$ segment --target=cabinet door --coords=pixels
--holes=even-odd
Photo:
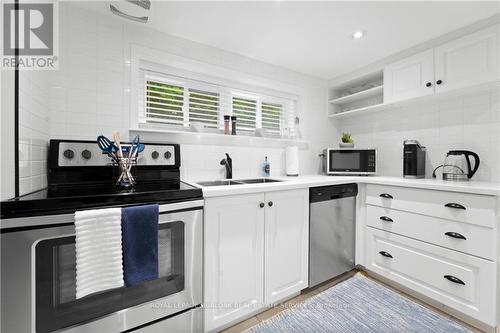
[[[308,252],[309,230],[309,194],[308,189],[273,192],[266,193],[265,232],[265,304],[272,304],[303,289],[308,286]]]
[[[498,33],[499,25],[494,26],[477,32],[447,43],[435,48],[435,66],[436,92],[441,92],[497,80],[499,76],[498,68]]]
[[[433,50],[431,49],[398,61],[389,65],[384,69],[384,103],[393,102],[433,94],[434,92],[434,71]]]
[[[263,304],[264,256],[264,215],[265,209],[259,206],[264,202],[264,194],[244,195],[206,199],[205,203],[204,248],[204,290],[205,316],[205,330],[210,331],[236,320],[254,311]]]

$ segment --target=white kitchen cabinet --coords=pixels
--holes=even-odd
[[[308,276],[309,204],[307,189],[273,192],[266,193],[265,232],[265,301],[267,305],[275,303],[307,287],[308,283]]]
[[[205,199],[204,244],[204,294],[205,316],[205,330],[210,331],[244,316],[254,311],[264,303],[263,287],[264,263],[264,219],[265,209],[260,207],[260,203],[264,203],[264,194],[250,194],[215,198]]]
[[[384,70],[384,103],[388,103],[434,94],[434,61],[433,48],[388,65]]]
[[[264,308],[264,306],[289,297],[307,287],[308,279],[308,250],[309,210],[308,189],[294,190],[217,197],[205,199],[204,276],[205,331],[215,331]]]
[[[366,269],[413,291],[415,296],[438,306],[447,305],[444,309],[472,324],[493,327],[497,326],[498,280],[500,269],[498,265],[498,199],[491,195],[464,193],[439,190],[375,184],[367,184],[363,199],[362,215],[359,224],[363,230],[356,235],[357,250],[364,254],[357,259],[357,264],[363,265]]]
[[[476,86],[485,83],[492,82],[499,79],[499,41],[498,24],[443,44],[435,48],[424,51],[385,66],[384,73],[384,103],[396,102],[424,96],[431,95],[463,88]]]
[[[429,189],[418,189],[398,186],[394,186],[367,184],[366,203],[370,205],[410,212],[430,216],[491,228],[495,228],[495,211],[496,199],[494,196],[475,194],[468,194],[456,192],[428,190]]]
[[[436,93],[438,93],[497,80],[499,78],[498,41],[498,32],[499,26],[494,26],[477,32],[452,41],[435,48],[434,52],[435,66]]]
[[[486,260],[395,234],[367,227],[366,250],[366,267],[370,270],[433,299],[452,308],[462,312],[491,326],[495,326],[496,296],[496,262]]]
[[[495,260],[497,253],[497,239],[494,229],[487,227],[445,219],[393,209],[368,205],[366,212],[366,225],[379,229],[437,245],[490,260]]]

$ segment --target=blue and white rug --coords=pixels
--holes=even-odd
[[[351,278],[334,286],[291,309],[286,310],[249,329],[247,333],[306,332],[352,332],[364,333],[369,332],[397,333],[410,332],[421,333],[425,332],[440,333],[457,333],[472,332],[457,323],[400,295],[393,291],[359,274],[357,274]]]

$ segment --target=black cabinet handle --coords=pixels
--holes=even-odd
[[[426,87],[431,87],[432,85],[432,83],[431,82],[427,82],[426,85]]]
[[[444,205],[446,206],[445,207],[457,209],[467,210],[466,209],[463,205],[456,203],[448,203]]]
[[[389,199],[393,199],[393,196],[387,193],[383,193],[379,195],[380,197]]]
[[[453,238],[466,240],[466,237],[460,234],[461,233],[451,232],[446,232],[445,235]]]
[[[269,207],[272,207],[273,206],[273,202],[271,201],[269,201],[268,204]]]
[[[444,275],[444,278],[454,283],[464,285],[466,284],[460,279],[454,276],[450,275]]]
[[[259,204],[260,208],[264,208],[265,204],[262,202]]]
[[[393,258],[393,256],[389,253],[385,251],[380,251],[379,254],[385,257],[389,258]]]
[[[438,85],[442,84],[444,82],[441,80],[437,80],[436,83]]]
[[[394,222],[393,219],[392,219],[389,217],[385,216],[381,216],[379,219],[386,222]]]

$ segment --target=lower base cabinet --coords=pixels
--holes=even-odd
[[[371,227],[367,227],[366,234],[366,268],[376,273],[435,300],[443,304],[468,315],[492,327],[496,326],[495,304],[497,295],[496,284],[496,263],[491,261],[447,249]]]
[[[289,297],[307,287],[308,277],[308,255],[309,204],[308,189],[292,190],[209,198],[205,199],[204,274],[205,331],[213,331],[244,318],[264,307]]]

